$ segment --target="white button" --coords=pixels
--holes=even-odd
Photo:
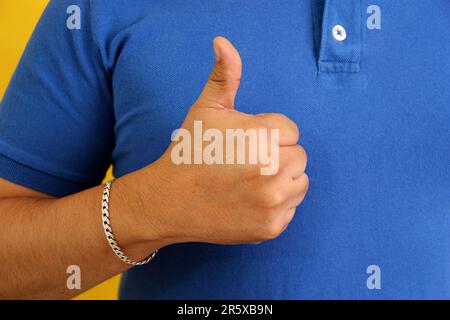
[[[346,39],[347,35],[346,31],[344,27],[340,25],[335,25],[332,30],[332,33],[335,40],[339,41],[343,41]]]

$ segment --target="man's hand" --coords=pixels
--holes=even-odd
[[[204,129],[216,128],[225,134],[225,129],[268,129],[279,129],[279,169],[276,175],[260,175],[261,164],[230,164],[226,165],[208,164],[175,165],[171,158],[174,142],[160,160],[143,170],[151,170],[154,177],[156,169],[160,178],[156,181],[150,180],[146,183],[157,183],[160,197],[166,200],[158,210],[165,213],[158,220],[160,226],[172,226],[165,229],[176,242],[192,241],[227,244],[236,243],[251,243],[275,238],[287,227],[294,215],[296,208],[302,201],[308,189],[308,178],[304,171],[306,166],[306,154],[303,148],[297,144],[300,132],[294,122],[280,114],[269,114],[249,115],[234,110],[234,101],[239,87],[242,71],[242,63],[238,52],[227,39],[219,37],[214,40],[214,47],[216,58],[214,68],[199,98],[191,108],[182,127],[193,133],[194,121],[201,121]],[[142,219],[154,219],[154,216],[147,216]],[[153,206],[147,210],[155,212]]]
[[[226,244],[258,242],[276,237],[285,229],[308,189],[308,178],[304,172],[306,164],[306,153],[297,143],[299,135],[296,125],[285,117],[277,114],[247,115],[234,110],[234,99],[237,92],[241,75],[241,60],[236,50],[226,39],[217,38],[214,42],[217,59],[214,69],[201,95],[189,112],[183,125],[183,129],[192,130],[194,121],[202,121],[204,128],[215,128],[222,132],[227,129],[279,129],[279,169],[276,175],[261,175],[261,164],[210,165],[206,164],[177,165],[172,161],[171,154],[175,144],[171,145],[159,160],[148,166],[117,179],[111,191],[110,206],[110,220],[117,240],[127,256],[135,260],[142,260],[155,250],[174,243],[187,242],[201,242]],[[3,262],[0,266],[0,298],[54,298],[71,297],[130,267],[116,257],[107,243],[101,224],[101,203],[102,185],[62,198],[54,198],[0,178],[0,258]],[[82,271],[83,277],[81,290],[71,290],[66,286],[67,275],[66,270],[69,265],[78,265]]]

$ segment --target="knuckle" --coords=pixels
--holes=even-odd
[[[306,165],[308,157],[307,158],[307,153],[303,146],[297,145],[296,150],[297,156],[299,160],[300,161]]]
[[[210,74],[208,79],[210,83],[216,86],[222,86],[226,83],[224,79],[224,75],[223,74],[219,68],[214,68]]]
[[[299,155],[299,156],[304,157],[306,157],[307,154],[306,151],[303,146],[299,145],[296,145],[296,150]]]
[[[283,150],[280,153],[281,162],[281,166],[286,167],[292,166],[293,164],[297,168],[303,172],[306,168],[308,159],[307,158],[307,154],[305,150],[302,146],[298,145],[287,147]]]
[[[281,113],[272,113],[268,115],[275,120],[277,120],[277,122],[291,122],[291,120],[285,115]]]
[[[293,204],[295,208],[299,206],[300,206],[300,205],[303,201],[305,197],[306,193],[302,193],[298,195],[297,195],[295,199],[294,204]]]
[[[240,85],[241,79],[240,77],[236,77],[234,74],[227,72],[227,70],[223,68],[219,68],[215,67],[211,72],[208,79],[208,84],[216,88],[220,88],[235,87]]]
[[[269,128],[269,126],[267,122],[260,118],[254,116],[249,119],[247,124],[248,126],[248,128],[254,129],[258,131],[261,130],[268,130]]]
[[[309,185],[310,183],[309,176],[307,174],[303,174],[305,175],[305,182],[304,193],[305,195],[308,191],[309,189]]]
[[[300,132],[300,131],[296,123],[284,114],[275,114],[275,117],[278,118],[279,123],[281,123],[281,127],[284,128],[289,135],[292,136],[292,140],[296,142],[299,140]]]
[[[270,116],[273,120],[273,122],[277,124],[277,129],[280,129],[280,133],[284,135],[286,140],[290,143],[288,144],[293,144],[297,143],[300,137],[300,131],[296,123],[288,117],[286,115],[278,113],[274,113]]]
[[[260,198],[262,203],[264,207],[273,207],[277,206],[281,204],[286,200],[286,196],[284,192],[277,188],[271,187],[267,187],[266,185],[260,192]]]
[[[274,190],[272,194],[270,198],[271,198],[271,201],[274,207],[275,206],[282,204],[286,199],[286,196],[283,191],[282,193],[280,190]]]
[[[292,124],[292,127],[293,141],[294,139],[296,144],[299,141],[300,137],[300,131],[298,125],[292,121],[291,120]]]
[[[266,239],[271,240],[277,238],[281,233],[283,229],[281,225],[276,223],[273,223],[265,228],[263,236]]]
[[[276,124],[278,123],[276,114],[272,113],[263,113],[255,116],[258,120],[260,123],[264,124],[267,129],[277,128]]]

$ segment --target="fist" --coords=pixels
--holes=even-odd
[[[195,141],[188,145],[193,146],[192,150],[180,149],[180,130],[167,151],[156,164],[164,178],[160,184],[160,191],[168,204],[162,217],[164,225],[171,225],[172,235],[181,241],[217,243],[224,244],[255,243],[274,238],[284,231],[292,219],[296,210],[306,195],[309,182],[305,170],[307,159],[305,151],[298,143],[299,131],[295,123],[282,114],[265,114],[251,115],[236,111],[234,104],[242,74],[242,63],[238,52],[226,38],[219,37],[214,40],[215,65],[201,94],[188,113],[181,129],[186,134],[182,140],[195,136],[196,124],[200,124],[204,133],[212,129],[215,135],[225,137],[221,141],[225,144],[231,143],[228,132],[246,132],[252,130],[269,134],[256,136],[258,149],[266,145],[267,156],[276,164],[276,169],[269,174],[262,174],[269,164],[258,156],[262,153],[253,149],[250,143],[236,144],[232,146],[214,150],[214,161],[204,161],[195,156],[203,155],[206,142],[202,140],[195,146]],[[244,162],[237,158],[243,155],[246,160],[255,160]],[[252,140],[249,134],[247,141]],[[188,160],[183,162],[178,159]]]

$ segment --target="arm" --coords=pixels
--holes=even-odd
[[[241,60],[235,48],[225,39],[217,38],[214,43],[217,56],[214,69],[202,93],[186,117],[183,128],[192,133],[194,121],[202,121],[205,129],[212,128],[224,133],[226,129],[279,129],[279,170],[273,175],[261,175],[262,164],[216,165],[175,165],[171,157],[175,144],[171,145],[161,158],[150,165],[116,180],[111,191],[110,206],[111,224],[118,242],[129,257],[135,260],[141,260],[157,249],[170,244],[185,242],[199,242],[223,244],[253,243],[275,238],[285,230],[295,213],[295,209],[302,201],[308,189],[308,178],[304,172],[306,164],[306,155],[303,149],[297,145],[299,134],[296,125],[285,117],[277,114],[250,115],[238,112],[233,107],[241,76]],[[0,281],[0,298],[65,298],[80,293],[66,290],[67,266],[75,264],[81,268],[83,290],[87,289],[116,274],[126,270],[127,266],[116,257],[106,242],[101,223],[101,186],[59,199],[52,198],[0,179],[0,273],[5,280]]]
[[[116,274],[125,271],[128,267],[114,255],[105,238],[101,222],[101,198],[102,190],[100,186],[63,198],[51,198],[43,194],[0,179],[0,255],[1,265],[0,298],[68,298],[77,295]],[[114,233],[127,255],[136,260],[140,260],[156,249],[168,244],[157,226],[149,226],[144,231],[136,222],[140,219],[135,215],[142,210],[133,207],[140,203],[138,192],[132,189],[136,184],[136,177],[140,173],[134,173],[116,180],[110,201],[111,212],[121,212],[113,215],[112,220]],[[66,270],[69,265],[78,265],[81,269],[81,290],[69,290],[66,286],[67,275]],[[149,207],[158,195],[157,190],[151,190],[150,194],[152,198],[147,197],[146,202]]]

